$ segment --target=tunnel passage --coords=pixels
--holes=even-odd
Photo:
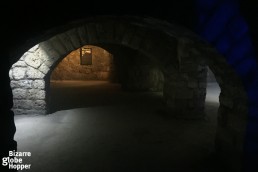
[[[110,91],[110,90],[101,89],[100,85],[106,84],[109,87],[108,83],[116,82],[116,68],[114,62],[113,55],[109,52],[101,47],[90,45],[86,45],[71,52],[58,63],[56,63],[56,67],[54,67],[52,72],[50,76],[50,84],[48,93],[49,100],[47,105],[48,113],[53,113],[57,111],[69,109],[80,108],[92,106],[96,105],[98,101],[102,100],[107,99],[112,93],[104,93]],[[92,95],[94,91],[97,92],[97,95],[93,96]],[[103,98],[98,99],[101,95]],[[92,88],[96,86],[96,89]],[[107,95],[106,97],[103,95]]]
[[[113,55],[107,54],[108,61],[103,61],[93,54],[93,64],[89,65],[79,65],[80,61],[79,57],[80,53],[80,49],[73,51],[65,57],[57,60],[51,67],[52,69],[46,73],[47,65],[39,63],[46,60],[35,57],[35,53],[44,54],[44,52],[38,47],[34,53],[28,52],[16,63],[12,67],[10,71],[11,81],[14,98],[14,107],[13,109],[16,114],[47,114],[49,110],[50,98],[48,94],[49,88],[50,80],[110,80],[120,82],[124,90],[131,91],[163,91],[164,101],[170,112],[178,117],[191,118],[200,118],[204,116],[204,112],[206,89],[206,84],[207,70],[205,65],[200,65],[194,62],[189,61],[182,63],[177,67],[168,67],[155,64],[156,61],[140,52],[129,48],[124,48],[110,45],[115,53],[115,60],[111,62]],[[117,75],[115,79],[115,72],[111,70],[116,66],[118,68]],[[97,46],[84,46],[92,49],[98,51]],[[179,53],[180,51],[174,53]]]
[[[114,45],[108,44],[110,45],[102,45],[105,49],[101,48],[101,45],[98,46],[87,45],[73,51],[64,58],[54,67],[50,77],[49,101],[47,105],[50,113],[60,110],[76,108],[99,104],[111,104],[112,100],[106,96],[103,96],[103,100],[102,103],[98,103],[93,100],[87,99],[89,89],[95,92],[91,85],[95,85],[99,91],[98,97],[102,94],[107,95],[101,86],[103,84],[107,86],[107,88],[114,86],[115,87],[122,87],[123,91],[136,92],[163,92],[164,77],[162,72],[149,58],[139,51],[123,46]],[[81,64],[81,50],[84,48],[90,48],[92,53],[91,63],[86,65]],[[76,96],[78,100],[72,98],[73,93],[72,89],[77,92],[81,92],[80,96]],[[61,92],[58,88],[62,88],[63,92],[63,95],[54,92]],[[65,99],[72,99],[60,101],[59,95]],[[61,85],[63,84],[67,85],[65,90]],[[107,81],[105,82],[93,82],[95,81]],[[78,82],[80,81],[86,81],[84,82]],[[108,83],[112,83],[109,86]],[[99,102],[102,99],[98,99]],[[108,99],[109,101],[105,100],[104,99]]]
[[[119,45],[110,44],[106,45],[102,44],[102,46],[111,51],[114,56],[114,63],[116,70],[116,76],[114,82],[120,83],[123,90],[126,91],[131,91],[136,92],[140,91],[161,92],[163,91],[164,80],[164,76],[162,71],[160,67],[155,62],[152,58],[143,53],[138,50],[133,49],[125,46]]]
[[[59,62],[52,72],[50,79],[51,81],[60,80],[93,80],[114,81],[115,79],[115,72],[116,74],[115,67],[113,57],[114,56],[104,49],[100,47],[88,45],[87,45],[73,51],[69,54],[63,59]],[[89,56],[82,56],[85,54],[89,54]]]
[[[171,115],[177,112],[186,117],[189,111],[199,111],[203,109],[203,105],[205,100],[205,78],[207,70],[205,66],[208,66],[213,72],[221,88],[218,126],[216,140],[216,147],[223,157],[228,157],[223,159],[231,164],[241,164],[245,126],[247,115],[247,103],[246,94],[239,78],[225,60],[223,56],[219,55],[216,50],[201,40],[195,35],[189,31],[175,25],[153,19],[125,18],[122,22],[111,17],[107,17],[104,21],[103,18],[81,22],[75,27],[74,23],[66,32],[56,31],[50,38],[49,36],[42,42],[36,45],[24,54],[12,67],[10,71],[11,85],[14,97],[14,105],[13,109],[16,114],[20,112],[43,114],[47,114],[48,92],[50,74],[57,62],[69,53],[74,50],[85,45],[104,44],[102,43],[123,45],[139,51],[152,59],[159,68],[164,73],[164,95],[168,108],[172,110]],[[176,106],[176,102],[181,102],[180,106]],[[173,91],[177,89],[182,89],[179,91]],[[200,113],[196,113],[198,117]]]

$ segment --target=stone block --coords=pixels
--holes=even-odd
[[[26,68],[19,67],[15,67],[15,69],[14,67],[12,71],[13,79],[17,80],[24,79],[26,76]]]
[[[55,62],[57,60],[53,59],[49,59],[45,61],[44,60],[44,64],[49,68],[51,68],[51,67]]]
[[[180,77],[184,80],[188,80],[187,81],[190,79],[188,73],[181,73]]]
[[[32,87],[35,89],[44,89],[45,87],[45,81],[43,80],[34,80],[32,83]]]
[[[14,89],[12,91],[13,95],[13,99],[26,99],[27,97],[27,90],[25,89],[19,88]]]
[[[47,74],[50,69],[49,68],[44,62],[38,69],[39,71],[45,74]]]
[[[27,66],[25,62],[21,60],[18,61],[12,65],[12,68],[17,67],[26,67]]]
[[[46,101],[44,100],[38,100],[34,101],[33,108],[34,106],[34,109],[38,110],[42,110],[46,109]]]
[[[9,71],[9,76],[10,80],[13,80],[14,79],[13,75],[13,71],[12,67]]]
[[[240,113],[228,113],[228,127],[235,131],[240,132],[240,133],[245,131],[245,128],[247,123],[247,119],[243,119]]]
[[[38,70],[31,67],[28,67],[26,73],[28,79],[42,79],[45,75],[41,72]]]
[[[182,63],[180,67],[181,71],[186,72],[198,72],[198,66],[194,63],[183,63],[183,65]]]
[[[42,61],[45,62],[47,60],[51,60],[53,61],[61,57],[62,55],[63,57],[63,54],[59,54],[61,53],[54,48],[56,48],[55,46],[57,45],[52,45],[52,42],[50,41],[46,41],[39,44],[39,46],[41,51],[46,53],[43,54],[45,54],[44,58],[42,58]],[[38,56],[42,56],[41,57],[43,56],[39,54],[38,55]],[[37,53],[35,54],[37,55]]]
[[[124,24],[118,23],[120,24],[115,24],[115,35],[114,36],[115,40],[117,43],[121,43],[121,41],[122,41],[126,26]]]
[[[199,82],[199,88],[206,88],[207,86],[207,82]]]
[[[50,52],[48,48],[48,50],[46,50],[43,48],[39,48],[34,54],[34,55],[36,58],[41,60],[40,66],[44,61],[46,61],[48,59],[52,58],[51,50]]]
[[[55,50],[59,55],[59,57],[62,56],[66,55],[68,53],[66,49],[61,41],[58,37],[59,36],[55,36],[53,37],[49,40],[48,40],[46,44],[48,43],[52,45],[53,50]]]
[[[247,104],[243,103],[243,99],[242,102],[237,104],[234,104],[234,110],[235,108],[237,112],[241,114],[242,119],[246,120],[247,119],[247,115],[246,115],[248,112],[248,108]]]
[[[175,101],[170,99],[167,99],[166,102],[166,106],[170,108],[175,108],[176,106]]]
[[[93,43],[97,43],[98,42],[96,29],[96,25],[93,23],[88,23],[86,26],[88,33],[89,43],[92,44]]]
[[[13,111],[15,115],[28,115],[27,110],[23,109],[12,109],[12,111]]]
[[[104,24],[100,23],[96,23],[95,26],[96,24],[96,32],[99,39],[100,37],[102,41],[107,41],[108,39],[108,35],[109,33],[105,28]]]
[[[229,97],[220,95],[219,98],[219,100],[220,104],[221,104],[229,108],[233,108],[234,103],[232,99]]]
[[[180,99],[175,99],[176,110],[177,109],[187,109],[189,106],[189,100],[188,99],[184,99],[178,98]]]
[[[58,37],[60,41],[60,45],[61,43],[62,45],[66,50],[66,54],[76,49],[72,43],[72,41],[71,41],[69,36],[65,33],[63,33],[56,36]]]
[[[205,99],[199,98],[196,100],[197,99],[192,99],[191,102],[193,102],[195,109],[203,109],[205,106]]]
[[[131,40],[134,35],[134,28],[132,27],[127,27],[126,31],[124,33],[122,40],[122,44],[127,45],[129,45]]]
[[[39,48],[39,44],[38,44],[34,46],[28,50],[28,52],[33,53]]]
[[[191,88],[198,88],[198,83],[196,82],[188,82],[188,87]]]
[[[114,27],[114,23],[112,22],[108,22],[103,24],[106,35],[107,40],[113,42],[115,42],[114,36],[115,34]]]
[[[11,88],[21,88],[28,89],[32,88],[32,80],[22,80],[14,81],[16,80],[11,80],[11,83],[10,81]]]
[[[172,87],[169,89],[175,89],[179,88],[186,87],[186,83],[183,81],[174,81],[168,84],[170,85],[167,86]]]
[[[176,98],[179,99],[192,99],[194,95],[193,90],[189,89],[178,89],[176,94]]]
[[[197,79],[202,79],[203,77],[204,82],[207,78],[207,73],[203,72],[199,72],[197,77],[199,78]]]
[[[20,100],[14,99],[13,104],[14,102],[13,108],[16,109],[32,109],[33,107],[33,100]]]
[[[188,107],[191,109],[195,107],[195,103],[193,101],[189,101],[188,103]]]
[[[46,97],[46,92],[44,90],[36,89],[29,89],[27,93],[27,98],[31,100],[44,100]]]
[[[131,40],[131,45],[132,43],[133,47],[138,48],[140,47],[143,40],[143,36],[145,35],[141,35],[145,33],[143,32],[145,31],[141,30],[138,29],[136,33],[136,35],[135,33]]]
[[[26,64],[36,69],[41,65],[42,61],[41,62],[41,58],[40,56],[36,56],[32,53],[27,53],[27,55],[26,55],[24,60]]]
[[[81,26],[83,27],[78,27],[77,30],[80,40],[82,44],[83,45],[84,45],[88,44],[88,40],[89,40],[86,26]]]
[[[48,112],[44,109],[37,109],[39,110],[31,109],[12,109],[15,115],[46,115],[47,113]]]
[[[84,45],[85,44],[81,45],[80,41],[80,37],[76,30],[77,29],[72,29],[66,32],[66,33],[70,39],[71,42],[74,48],[76,49]]]
[[[143,40],[141,47],[144,51],[148,52],[156,48],[156,42],[153,40],[147,37],[144,39]]]

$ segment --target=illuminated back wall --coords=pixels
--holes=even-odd
[[[107,51],[99,47],[95,46],[91,46],[87,45],[72,52],[65,57],[56,67],[52,73],[51,78],[51,80],[111,80],[114,74],[113,55],[111,54]],[[83,56],[89,49],[91,53],[87,56]],[[87,58],[85,59],[82,58]],[[85,62],[86,59],[86,64]]]

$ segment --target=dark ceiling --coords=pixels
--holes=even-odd
[[[1,21],[2,37],[7,47],[14,47],[25,42],[25,41],[41,34],[49,29],[57,26],[64,25],[69,22],[91,16],[100,15],[126,15],[147,16],[154,17],[170,21],[184,26],[194,31],[197,21],[194,0],[172,0],[165,3],[160,1],[125,1],[123,0],[114,2],[110,1],[80,1],[76,0],[72,1],[62,1],[46,0],[44,1],[10,1],[5,5],[1,5]],[[256,15],[257,5],[256,6],[249,0],[242,0],[240,9],[250,26],[252,37],[255,38],[255,43],[258,44],[258,35],[255,30],[258,30],[258,16]]]
[[[9,40],[23,41],[24,40],[42,33],[42,32],[56,26],[63,25],[71,21],[80,19],[91,16],[100,15],[125,15],[148,16],[155,17],[175,22],[179,24],[184,25],[191,28],[194,24],[194,11],[193,4],[189,3],[188,0],[172,1],[168,4],[164,4],[158,1],[149,1],[144,4],[144,2],[129,1],[117,1],[117,3],[110,1],[65,1],[61,1],[58,3],[52,3],[55,1],[46,0],[41,2],[35,1],[31,3],[24,1],[18,1],[10,4],[4,7],[5,8],[11,9],[1,13],[5,23],[3,26],[6,32],[14,33],[8,36]],[[14,44],[14,42],[9,42],[9,44]]]

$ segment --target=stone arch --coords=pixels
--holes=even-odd
[[[12,67],[10,71],[11,85],[13,89],[14,99],[14,110],[16,114],[27,113],[47,114],[47,88],[49,84],[49,78],[52,70],[64,57],[72,51],[86,45],[93,45],[106,43],[122,45],[140,51],[155,60],[159,65],[168,63],[175,64],[177,63],[176,52],[176,39],[171,36],[167,37],[165,33],[161,32],[155,32],[155,30],[148,30],[146,26],[139,26],[136,24],[130,24],[122,22],[116,22],[117,29],[113,29],[115,24],[111,25],[107,22],[102,23],[98,21],[84,24],[77,28],[74,28],[62,33],[56,35],[47,40],[36,45],[27,51]],[[152,39],[144,36],[152,34]],[[167,47],[159,46],[163,44],[168,46]],[[21,105],[25,107],[21,109]],[[158,45],[155,41],[159,42]],[[170,45],[173,48],[169,48]],[[174,58],[168,58],[170,57],[176,57]]]
[[[139,51],[145,54],[156,62],[162,69],[166,73],[165,82],[168,82],[169,88],[176,89],[182,86],[172,84],[175,78],[184,78],[183,82],[188,85],[185,89],[194,89],[193,93],[196,97],[192,96],[185,98],[188,104],[194,101],[197,96],[201,99],[206,95],[199,91],[203,83],[196,80],[192,81],[188,78],[198,78],[198,72],[205,70],[205,65],[208,65],[215,75],[217,81],[221,88],[219,113],[219,121],[217,131],[216,143],[217,149],[225,158],[224,160],[233,164],[237,163],[241,164],[243,149],[243,140],[247,115],[247,98],[241,82],[233,70],[227,63],[223,56],[219,55],[214,49],[191,32],[178,26],[160,20],[145,18],[146,19],[126,17],[122,18],[103,17],[92,19],[74,24],[54,36],[46,36],[45,41],[41,42],[30,49],[13,65],[10,71],[11,85],[14,97],[14,105],[13,110],[17,113],[34,113],[47,114],[47,95],[50,74],[54,66],[70,52],[83,46],[89,44],[93,45],[100,44],[119,44]],[[167,96],[170,103],[178,100],[181,95],[176,93],[164,92]],[[188,70],[189,66],[193,66],[194,72]],[[175,77],[170,77],[177,73]],[[197,86],[188,86],[192,84]],[[173,110],[173,102],[171,105]],[[193,73],[197,74],[192,76]],[[183,71],[184,75],[181,75]]]
[[[54,69],[51,74],[51,78],[50,79],[51,81],[70,80],[96,80],[113,82],[116,80],[115,75],[115,67],[114,63],[113,56],[110,52],[106,50],[102,47],[90,45],[85,45],[82,49],[82,50],[87,48],[87,49],[91,51],[92,55],[90,61],[88,61],[89,65],[84,65],[86,64],[81,65],[81,59],[80,57],[81,49],[78,49],[73,51],[65,57],[62,61],[58,63],[58,65],[53,67]]]

